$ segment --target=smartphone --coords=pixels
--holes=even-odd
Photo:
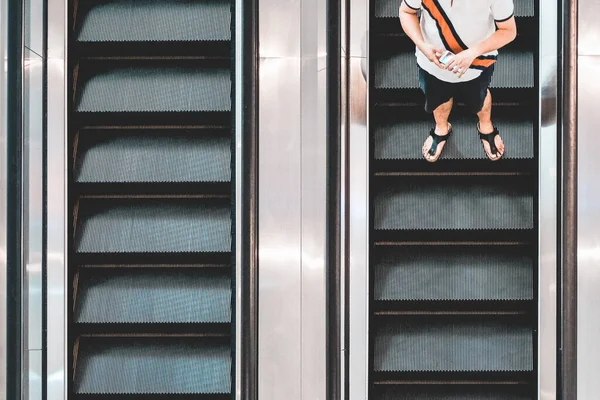
[[[455,54],[449,51],[445,51],[439,59],[440,63],[443,65],[448,65],[451,61]]]

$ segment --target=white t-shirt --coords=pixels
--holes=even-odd
[[[402,0],[411,8],[417,10],[421,9],[420,26],[425,41],[441,49],[446,49],[456,53],[478,44],[491,36],[496,30],[495,22],[502,22],[511,18],[514,14],[514,5],[513,0]],[[419,66],[442,81],[451,82],[463,82],[477,78],[483,69],[495,62],[498,51],[489,52],[475,60],[473,65],[464,74],[462,78],[458,78],[458,74],[440,68],[428,60],[417,47],[416,54]]]

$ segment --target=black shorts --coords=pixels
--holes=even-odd
[[[426,99],[425,108],[426,112],[431,112],[452,98],[465,104],[469,112],[478,113],[483,107],[484,101],[493,75],[494,65],[492,65],[481,72],[479,77],[470,81],[457,83],[451,83],[440,80],[419,67],[419,79],[420,87],[424,94]]]

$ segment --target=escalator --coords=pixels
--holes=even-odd
[[[145,0],[71,1],[71,21],[69,37],[70,103],[68,118],[69,140],[72,162],[69,174],[69,200],[71,207],[71,233],[69,243],[69,273],[71,305],[68,334],[71,351],[69,399],[180,399],[231,399],[234,392],[236,365],[235,310],[235,180],[234,87],[233,2],[226,0],[183,1]]]
[[[423,111],[424,97],[418,88],[417,69],[413,44],[403,32],[398,19],[398,2],[394,0],[372,0],[370,8],[369,132],[370,136],[370,232],[369,398],[373,400],[425,399],[430,400],[531,400],[537,398],[537,223],[538,93],[537,89],[538,5],[535,0],[515,0],[518,38],[501,51],[492,82],[493,118],[503,137],[506,147],[504,159],[495,163],[487,161],[476,131],[476,116],[467,114],[459,102],[450,116],[454,133],[439,161],[431,165],[422,159],[421,147],[433,123],[432,117]]]

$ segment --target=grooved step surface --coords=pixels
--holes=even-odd
[[[404,52],[386,56],[380,56],[375,61],[375,82],[374,84],[376,89],[415,89],[419,88],[417,63],[414,52]],[[534,85],[534,58],[532,52],[526,52],[504,51],[501,50],[495,68],[491,84],[491,88],[532,88]]]
[[[375,371],[405,372],[416,371],[531,371],[533,367],[533,332],[531,328],[518,325],[511,325],[493,322],[476,322],[436,323],[402,322],[401,317],[396,321],[390,321],[375,328],[375,343],[374,366]]]
[[[90,338],[82,338],[79,346],[77,368],[75,379],[75,389],[77,394],[206,394],[231,393],[231,348],[226,344],[218,344],[206,342],[200,338],[118,338],[110,339]]]
[[[374,299],[382,301],[407,301],[426,300],[431,301],[454,300],[533,300],[533,277],[534,262],[530,256],[521,254],[510,247],[503,247],[483,249],[477,246],[462,247],[458,246],[439,247],[433,246],[419,247],[411,246],[406,248],[394,248],[380,249],[374,269]]]
[[[80,83],[81,91],[76,108],[77,112],[192,112],[196,111],[215,112],[228,112],[231,108],[231,88],[230,69],[221,68],[154,67],[145,67],[115,68],[94,75],[86,81]]]
[[[226,182],[231,180],[231,141],[229,137],[209,136],[199,136],[192,134],[184,134],[165,131],[146,135],[130,135],[102,137],[102,132],[85,132],[95,137],[80,141],[77,166],[75,175],[77,183],[92,182],[96,183],[109,182],[121,183],[126,182]]]
[[[502,387],[485,388],[464,386],[455,387],[451,386],[423,388],[424,387],[415,388],[403,386],[399,387],[380,387],[374,400],[534,400],[531,396],[520,393],[516,390],[510,388]]]
[[[378,230],[456,230],[479,229],[493,230],[510,229],[533,229],[533,194],[536,188],[511,177],[488,176],[482,177],[463,176],[459,177],[448,176],[446,177],[413,177],[391,180],[380,187],[374,199],[374,227]]]
[[[399,18],[399,12],[400,0],[375,0],[375,18]],[[515,17],[533,17],[535,12],[535,5],[534,0],[514,0],[515,10]]]
[[[90,10],[84,14],[77,40],[83,42],[98,42],[155,41],[226,41],[231,39],[231,24],[230,1],[220,0],[109,0],[92,5]]]
[[[424,142],[433,126],[433,119],[429,120],[404,120],[375,125],[374,132],[374,158],[381,160],[418,160],[423,159],[421,151]],[[445,144],[441,159],[472,159],[487,160],[484,150],[478,135],[476,118],[469,118],[461,117],[451,121],[453,129],[453,134]],[[534,155],[534,126],[533,121],[518,121],[495,118],[495,124],[498,128],[505,144],[504,159],[532,159]]]
[[[76,241],[76,249],[78,253],[110,253],[195,252],[231,252],[231,213],[228,199],[218,204],[201,201],[151,200],[144,199],[124,203],[112,203],[108,200],[99,204],[92,210],[87,209],[84,201],[80,207]]]
[[[167,269],[145,268],[126,269],[116,268],[85,268],[80,272],[78,284],[75,321],[79,323],[229,323],[231,319],[231,278],[228,270],[219,274],[211,274],[199,269],[185,268],[181,269],[171,268]]]

